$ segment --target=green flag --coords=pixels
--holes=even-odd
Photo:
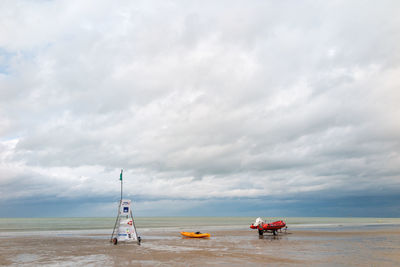
[[[122,182],[123,171],[122,169],[120,175],[120,179]]]

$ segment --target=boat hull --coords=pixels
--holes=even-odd
[[[267,230],[265,231],[272,230],[278,230],[286,226],[286,223],[283,221],[277,221],[275,222],[262,224],[260,225],[250,225],[250,228],[252,229]]]
[[[195,238],[205,238],[210,237],[210,234],[208,233],[203,233],[197,234],[193,232],[180,232],[181,234],[182,235],[186,237]]]

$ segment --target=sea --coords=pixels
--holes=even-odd
[[[0,237],[5,237],[15,235],[40,235],[44,234],[55,235],[89,234],[93,233],[104,234],[111,232],[115,223],[115,218],[109,217],[96,218],[92,217],[72,218],[0,218]],[[248,229],[250,224],[254,223],[256,217],[138,217],[134,219],[138,231],[151,231],[152,229],[163,230],[179,230],[196,229],[200,230],[239,229]],[[271,222],[277,220],[285,220],[289,229],[298,229],[317,230],[329,228],[332,230],[361,229],[400,227],[400,218],[362,218],[354,217],[350,218],[318,217],[311,217],[267,218],[263,217],[264,221]]]

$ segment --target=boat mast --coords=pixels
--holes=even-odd
[[[121,194],[120,203],[122,201],[123,191],[123,178],[122,180],[123,173],[123,169],[121,169],[120,179],[121,183]]]

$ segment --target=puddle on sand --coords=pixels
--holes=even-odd
[[[13,261],[18,264],[22,264],[31,263],[37,261],[40,257],[38,255],[34,254],[22,253],[24,254],[20,254],[16,255],[16,256]]]
[[[49,262],[48,265],[53,266],[61,267],[68,266],[105,266],[112,265],[112,262],[108,256],[101,254],[94,255],[78,256],[57,257],[52,260],[54,261]],[[43,265],[47,265],[45,264],[40,264]]]
[[[194,251],[198,251],[203,250],[203,248],[199,248],[183,246],[178,246],[164,245],[160,245],[151,243],[147,243],[142,245],[143,248],[155,250],[160,251],[168,251],[175,252]]]

